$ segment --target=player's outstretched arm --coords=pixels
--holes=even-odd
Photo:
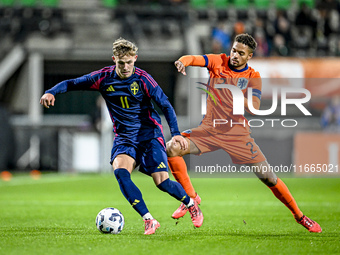
[[[179,143],[182,150],[187,150],[188,146],[187,140],[182,136],[180,135],[176,135],[172,137],[172,143]]]
[[[49,108],[49,106],[54,106],[55,98],[55,96],[53,94],[47,93],[43,95],[40,100],[40,104],[44,106],[45,108]]]
[[[206,62],[205,58],[201,55],[186,55],[181,57],[174,63],[178,71],[184,75],[186,75],[186,73],[185,68],[188,66],[197,66],[202,67],[206,66]]]

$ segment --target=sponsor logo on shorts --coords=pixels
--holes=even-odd
[[[166,168],[166,164],[165,166],[164,162],[161,162],[157,168],[157,169]]]

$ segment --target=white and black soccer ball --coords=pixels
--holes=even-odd
[[[119,234],[123,229],[125,223],[123,214],[117,209],[115,208],[105,208],[99,212],[96,218],[96,225],[99,231],[102,233],[109,234],[107,233],[114,234]]]

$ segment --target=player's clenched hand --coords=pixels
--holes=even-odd
[[[45,108],[49,108],[49,106],[54,106],[55,99],[54,95],[50,94],[51,93],[47,93],[43,95],[40,100],[40,104],[44,106]]]
[[[184,137],[180,135],[175,135],[177,136],[172,137],[172,142],[175,143],[179,143],[182,150],[186,150],[188,147],[188,143],[186,139]]]
[[[176,63],[174,63],[178,71],[179,72],[180,72],[184,75],[186,75],[185,68],[184,64],[180,61],[178,60],[176,61],[174,62]]]

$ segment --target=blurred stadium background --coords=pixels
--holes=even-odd
[[[57,97],[56,105],[48,110],[39,105],[39,100],[44,91],[64,79],[74,78],[112,64],[112,42],[120,36],[138,43],[139,51],[137,66],[148,71],[158,82],[168,96],[178,115],[180,130],[186,129],[199,120],[189,120],[191,109],[200,109],[200,91],[190,85],[189,77],[197,78],[206,77],[206,72],[192,67],[186,77],[178,75],[172,63],[182,54],[229,53],[231,41],[235,34],[246,32],[252,34],[260,44],[250,65],[261,73],[264,81],[262,109],[268,109],[271,105],[271,87],[306,87],[312,94],[312,99],[305,105],[313,115],[307,118],[295,107],[289,108],[285,119],[297,119],[298,127],[284,128],[280,125],[254,128],[253,135],[271,164],[278,165],[322,163],[338,165],[340,158],[340,103],[338,99],[340,95],[340,50],[339,1],[335,0],[180,0],[163,0],[159,1],[133,0],[0,0],[0,170],[25,171],[36,169],[43,171],[80,172],[108,172],[112,167],[108,164],[112,140],[112,127],[98,94],[93,92],[71,92]],[[270,118],[282,119],[279,108]],[[166,138],[170,138],[166,123],[163,121]]]

